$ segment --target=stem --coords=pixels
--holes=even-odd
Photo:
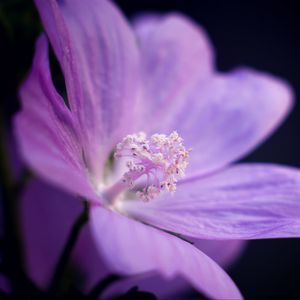
[[[88,202],[84,200],[83,205],[84,203],[84,209],[74,224],[72,228],[68,239],[66,243],[63,251],[60,257],[56,268],[53,276],[52,283],[49,289],[50,296],[51,295],[58,295],[61,287],[61,283],[63,278],[73,249],[75,245],[82,227],[87,223],[88,219]]]
[[[116,281],[121,279],[123,277],[113,274],[108,276],[103,279],[98,283],[95,286],[90,292],[87,298],[91,300],[94,299],[99,299],[99,297],[108,286]]]

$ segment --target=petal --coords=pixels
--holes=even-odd
[[[239,69],[227,74],[218,74],[211,80],[199,84],[189,96],[183,106],[178,108],[176,113],[170,118],[168,124],[164,122],[163,132],[175,130],[184,138],[186,146],[192,148],[187,172],[187,176],[207,174],[223,167],[243,157],[265,140],[279,125],[285,118],[291,107],[293,94],[288,84],[270,75],[248,69]]]
[[[99,179],[103,165],[113,146],[132,130],[135,124],[135,110],[139,88],[139,55],[135,38],[126,21],[111,1],[98,0],[83,1],[79,0],[51,1],[35,0],[46,30],[62,68],[65,78],[70,106],[79,122],[85,146],[85,158],[94,176]]]
[[[72,227],[82,211],[83,207],[74,197],[50,186],[42,181],[35,180],[28,185],[23,195],[20,208],[21,224],[22,231],[25,249],[25,258],[27,270],[30,277],[39,287],[47,288],[53,275],[56,265],[68,238]],[[85,289],[89,288],[107,274],[107,270],[94,244],[94,240],[91,236],[90,227],[86,225],[81,231],[71,257],[71,270],[78,272],[80,280],[77,286]]]
[[[181,103],[186,100],[186,94],[197,79],[205,79],[212,74],[213,66],[213,53],[212,48],[206,34],[202,28],[193,23],[193,21],[179,14],[172,13],[165,16],[153,15],[145,15],[136,19],[134,23],[134,28],[140,44],[143,66],[143,79],[146,86],[145,104],[146,115],[153,123],[144,122],[144,130],[150,130],[156,123],[158,118],[162,123],[168,115],[172,115],[172,111],[177,107],[177,102]]]
[[[80,286],[84,292],[88,292],[98,284],[102,280],[112,274],[106,263],[103,258],[100,254],[96,246],[95,242],[90,226],[86,225],[81,232],[72,256],[73,263],[76,267],[79,272],[80,276]],[[79,287],[79,285],[76,286]]]
[[[93,194],[87,181],[86,176],[86,167],[82,155],[82,151],[76,123],[73,117],[61,98],[56,91],[53,85],[49,68],[48,53],[48,44],[45,36],[41,36],[37,42],[35,55],[32,69],[28,77],[21,87],[20,95],[23,107],[15,119],[15,134],[20,146],[21,153],[26,161],[34,171],[44,178],[72,192],[87,196]]]
[[[181,277],[177,277],[171,280],[168,280],[155,273],[148,276],[137,276],[129,277],[119,283],[114,284],[107,292],[112,292],[112,294],[116,294],[116,292],[123,293],[127,292],[132,286],[138,286],[139,289],[145,291],[149,291],[155,294],[158,299],[185,299],[186,293],[190,291],[190,288],[187,282]],[[230,267],[240,256],[245,247],[246,241],[228,240],[224,241],[216,240],[193,240],[195,246],[216,262],[223,267]]]
[[[190,158],[190,163],[187,173],[192,176],[210,173],[244,156],[261,143],[278,127],[290,109],[293,96],[290,87],[284,82],[270,75],[247,69],[240,69],[227,74],[221,74],[214,72],[213,57],[210,43],[204,31],[185,17],[175,14],[171,14],[164,17],[153,15],[146,15],[139,18],[134,24],[135,30],[140,42],[143,59],[144,81],[146,85],[146,116],[141,126],[145,131],[167,133],[177,130],[183,137],[187,146],[193,148]]]
[[[224,268],[228,268],[238,260],[246,246],[247,242],[243,240],[200,240],[196,239],[191,241],[193,241],[195,246],[220,265]]]
[[[31,278],[40,286],[44,288],[47,287],[55,269],[58,259],[62,251],[73,224],[81,212],[82,207],[78,201],[75,201],[74,197],[60,191],[40,181],[37,180],[30,183],[23,194],[20,208],[21,222],[21,226],[25,249],[25,258],[27,270]]]
[[[93,207],[91,211],[91,224],[97,246],[113,269],[117,272],[130,275],[157,270],[165,277],[170,279],[177,275],[183,276],[196,288],[200,290],[210,297],[218,299],[240,299],[241,295],[232,281],[224,271],[206,255],[192,245],[178,238],[167,233],[145,225],[106,209],[99,207]]]
[[[174,196],[166,196],[147,204],[135,203],[128,202],[123,208],[127,214],[160,228],[185,235],[205,239],[250,239],[300,237],[300,172],[296,169],[274,165],[252,164],[241,164],[205,178],[182,182]]]

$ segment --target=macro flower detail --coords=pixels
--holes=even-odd
[[[228,275],[211,259],[195,246],[185,240],[190,238],[214,240],[222,240],[285,237],[300,237],[299,209],[300,175],[294,168],[264,164],[232,164],[264,141],[286,117],[292,105],[293,94],[288,84],[273,76],[243,67],[228,73],[216,72],[212,47],[204,31],[190,20],[178,14],[170,14],[165,16],[147,15],[136,19],[131,27],[112,2],[105,0],[48,0],[35,0],[47,35],[42,34],[37,41],[32,69],[19,91],[23,107],[15,119],[15,132],[25,161],[38,175],[66,191],[83,197],[90,202],[90,226],[98,249],[105,261],[115,272],[130,275],[155,271],[169,279],[182,276],[197,289],[213,299],[241,299],[240,292]],[[48,54],[48,38],[64,75],[67,94],[67,102],[60,96],[52,82]]]
[[[185,149],[183,145],[183,140],[176,131],[167,136],[163,134],[153,134],[149,140],[146,139],[146,134],[142,132],[137,134],[129,135],[123,139],[121,143],[117,144],[116,151],[114,155],[115,158],[129,158],[126,163],[128,170],[123,176],[121,186],[123,182],[128,188],[132,188],[134,186],[134,182],[144,176],[146,176],[146,182],[140,185],[146,185],[136,192],[136,195],[141,199],[147,202],[157,197],[164,190],[172,193],[176,191],[177,176],[183,177],[184,175],[187,164],[187,160],[190,152]],[[110,194],[114,192],[113,189],[110,189]],[[115,188],[120,188],[120,183]]]

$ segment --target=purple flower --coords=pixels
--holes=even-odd
[[[215,71],[212,48],[203,30],[181,15],[145,16],[136,21],[132,29],[111,2],[103,0],[82,1],[78,0],[53,1],[35,0],[43,23],[63,72],[67,91],[67,105],[52,84],[47,52],[48,44],[44,34],[38,40],[32,70],[21,88],[22,110],[15,119],[16,134],[25,160],[37,174],[67,191],[90,199],[90,224],[97,247],[107,263],[116,272],[129,275],[157,271],[167,279],[181,274],[196,288],[213,298],[241,298],[239,291],[225,272],[212,260],[196,247],[180,238],[179,236],[213,240],[294,237],[300,234],[299,209],[300,173],[292,168],[260,164],[244,164],[230,165],[263,141],[282,121],[291,107],[292,93],[288,85],[270,75],[243,68],[224,74]]]

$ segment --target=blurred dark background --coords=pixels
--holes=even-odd
[[[257,69],[267,71],[283,78],[290,82],[296,92],[296,104],[294,110],[285,123],[268,141],[243,161],[257,161],[272,162],[300,167],[300,144],[299,140],[300,118],[300,65],[300,14],[296,1],[241,1],[157,0],[118,0],[117,3],[129,18],[142,11],[163,12],[178,11],[189,16],[206,29],[216,49],[217,63],[217,68],[224,71],[234,68],[240,65],[247,65]],[[246,299],[293,299],[300,298],[300,240],[294,239],[286,240],[268,240],[251,242],[240,260],[230,270],[230,274],[240,288]],[[18,108],[17,89],[31,63],[35,38],[42,29],[37,14],[31,1],[25,0],[0,0],[0,96],[1,110],[7,117],[6,122],[8,126],[10,118]]]

